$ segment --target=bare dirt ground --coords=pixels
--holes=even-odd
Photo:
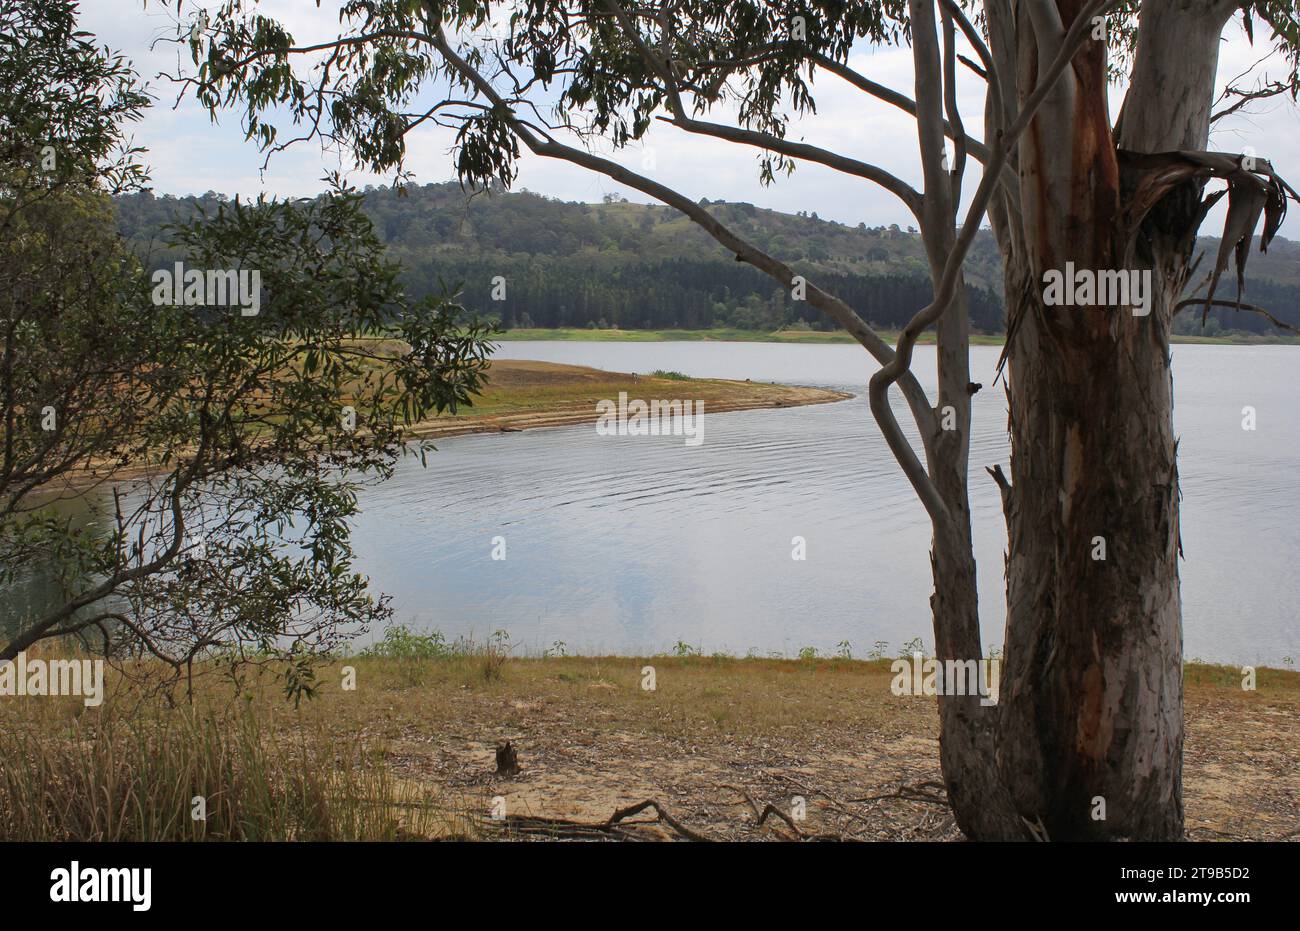
[[[611,836],[593,828],[628,806],[654,798],[673,823],[664,823],[652,809],[627,817],[616,837],[675,840],[689,833],[725,840],[781,840],[799,835],[878,840],[954,840],[960,837],[941,795],[934,699],[893,696],[887,663],[789,661],[659,657],[645,660],[559,658],[509,661],[498,681],[484,682],[472,667],[410,669],[405,683],[373,681],[392,674],[359,672],[376,690],[353,705],[357,725],[386,742],[388,762],[401,780],[436,787],[458,807],[477,814],[482,836]],[[1188,667],[1185,802],[1189,840],[1300,838],[1300,674],[1264,670],[1257,691],[1243,693],[1236,671],[1218,667]],[[507,739],[517,751],[520,768],[515,776],[496,775],[496,747]],[[654,664],[658,683],[654,693],[640,689],[640,669]],[[382,724],[362,709],[376,700],[383,706]],[[799,799],[804,799],[806,818],[787,822]],[[505,821],[490,818],[494,799]],[[778,811],[758,822],[769,803]],[[329,715],[332,699],[316,710]]]

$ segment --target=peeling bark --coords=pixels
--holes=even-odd
[[[1178,574],[1179,500],[1169,346],[1171,319],[1187,273],[1202,188],[1194,182],[1168,196],[1131,237],[1120,211],[1124,189],[1106,108],[1104,46],[1097,42],[1076,58],[1068,107],[1037,120],[1020,153],[1023,225],[1001,238],[1026,248],[1006,251],[1011,458],[1006,649],[999,718],[999,768],[1017,816],[1054,840],[1107,839],[1173,840],[1182,838],[1182,633]],[[1119,130],[1119,147],[1142,152],[1205,148],[1219,36],[1232,5],[1202,0],[1148,0],[1143,6],[1134,76]],[[1084,269],[1150,272],[1153,292],[1149,316],[1134,315],[1127,307],[1044,306],[1043,271],[1062,268],[1068,260]],[[1037,30],[1040,41],[1019,46],[1018,74],[1022,100],[1038,66],[1044,24],[1021,9],[1020,28]],[[1059,0],[1067,24],[1078,2]]]
[[[1125,309],[1019,306],[1023,319],[1011,351],[1012,490],[1009,529],[1007,658],[1001,700],[1000,766],[1020,816],[1041,822],[1052,839],[1181,838],[1182,646],[1178,569],[1178,491],[1172,416],[1172,388],[1167,339],[1172,317],[1170,295],[1163,291],[1150,318],[1132,317]],[[1095,799],[1105,800],[1106,821],[1093,820]],[[1061,319],[1069,315],[1093,316],[1090,325]],[[1104,544],[1104,559],[1097,558],[1099,537]]]

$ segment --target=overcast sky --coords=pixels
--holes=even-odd
[[[138,0],[83,0],[81,24],[107,45],[131,58],[159,100],[134,130],[135,143],[145,146],[155,192],[182,195],[218,191],[226,194],[300,196],[320,192],[325,171],[352,166],[346,157],[322,152],[316,143],[303,143],[275,156],[262,172],[264,156],[242,138],[238,113],[228,110],[214,126],[206,112],[188,98],[176,105],[176,89],[157,73],[177,71],[177,46],[153,40],[175,35],[174,10]],[[766,189],[758,183],[757,150],[685,133],[661,124],[648,134],[648,151],[625,150],[614,158],[692,197],[744,201],[791,213],[802,210],[847,223],[908,225],[913,219],[891,195],[865,181],[807,163]],[[905,114],[852,88],[832,76],[822,74],[814,87],[819,113],[791,126],[788,135],[876,164],[919,186],[919,165],[913,123]],[[1250,145],[1294,183],[1300,178],[1300,111],[1283,97],[1256,105],[1250,114],[1220,120],[1210,141],[1210,149],[1241,151]],[[594,202],[610,191],[640,202],[647,198],[599,175],[553,160],[524,154],[516,186],[566,200]],[[339,1],[268,0],[259,6],[285,24],[296,41],[321,41],[337,35]],[[420,183],[452,180],[451,130],[432,127],[416,131],[409,139],[408,167]],[[908,49],[864,49],[854,53],[852,66],[876,80],[912,96],[911,59]],[[1253,66],[1270,48],[1262,42],[1252,47],[1237,23],[1226,30],[1220,61],[1220,85]],[[982,126],[983,84],[964,73],[959,101],[967,127]],[[1281,234],[1300,240],[1300,209],[1293,210]],[[350,169],[348,175],[353,184],[386,183],[389,179]],[[1222,204],[1201,229],[1215,235],[1222,225]],[[1117,114],[1124,88],[1112,91],[1111,115]],[[1257,76],[1283,62],[1266,60],[1253,71]],[[969,171],[966,192],[973,191],[979,175]],[[206,4],[186,2],[186,11]]]

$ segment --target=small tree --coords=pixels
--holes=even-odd
[[[0,656],[5,661],[43,640],[78,635],[111,656],[146,655],[162,661],[173,683],[200,658],[217,653],[233,662],[289,659],[285,688],[297,695],[310,688],[310,658],[390,612],[353,569],[348,530],[360,484],[388,477],[406,448],[411,423],[468,402],[486,367],[484,332],[475,324],[463,326],[454,303],[408,301],[354,193],[337,183],[330,195],[304,202],[226,202],[172,231],[197,282],[167,284],[126,250],[115,231],[108,194],[144,179],[120,130],[145,105],[127,65],[76,30],[72,2],[5,3],[0,14],[0,120],[8,156],[0,169],[0,331],[0,580],[7,586],[41,572],[54,594],[32,614],[12,619]],[[229,272],[243,284],[261,276],[256,308],[214,302],[203,284]],[[88,504],[88,520],[55,506],[74,497]]]

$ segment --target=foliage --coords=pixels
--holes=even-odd
[[[29,89],[39,105],[4,94],[0,122],[26,134],[12,149],[29,153],[67,129],[74,172],[49,174],[20,159],[0,166],[0,213],[9,232],[0,243],[0,353],[4,374],[0,474],[0,582],[8,588],[40,576],[50,597],[7,621],[5,659],[47,637],[84,636],[112,657],[145,653],[165,662],[169,684],[181,680],[205,654],[217,652],[230,664],[282,660],[286,693],[296,701],[311,694],[310,659],[335,648],[344,635],[390,615],[386,599],[372,597],[354,566],[348,531],[360,485],[388,477],[403,454],[426,455],[430,445],[407,446],[411,426],[428,415],[470,403],[486,370],[487,330],[446,299],[411,299],[361,207],[361,195],[332,178],[328,195],[305,201],[224,202],[187,217],[165,233],[190,268],[260,274],[260,309],[251,316],[232,306],[174,304],[120,240],[106,196],[137,173],[117,155],[121,124],[143,105],[127,68],[75,30],[71,4],[40,6],[39,29],[19,31],[0,70],[0,86],[58,56],[77,93],[55,84]]]
[[[408,660],[421,660],[443,658],[449,655],[451,650],[441,632],[435,630],[427,634],[419,634],[404,625],[396,625],[387,629],[382,640],[362,652],[361,656],[368,656]]]
[[[137,158],[142,150],[129,144],[124,125],[137,120],[149,101],[135,74],[122,56],[95,46],[92,36],[75,28],[75,0],[5,0],[0,3],[0,162],[6,174],[0,182],[6,201],[4,231],[23,206],[53,191],[101,186],[112,193],[130,190],[144,182],[148,176]]]

